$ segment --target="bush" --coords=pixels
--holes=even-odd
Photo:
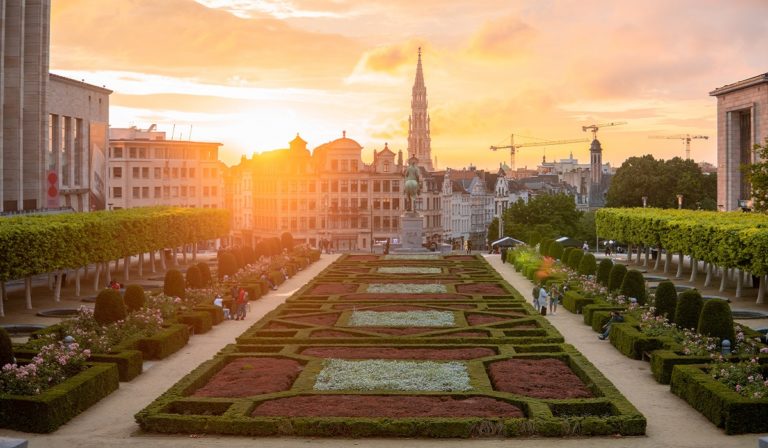
[[[656,287],[655,304],[655,314],[658,316],[663,316],[672,322],[673,322],[678,299],[676,290],[674,284],[670,281],[663,281]]]
[[[282,249],[286,249],[289,252],[293,250],[294,240],[293,235],[289,232],[284,232],[281,234],[280,241],[280,245]]]
[[[598,267],[596,279],[599,284],[607,287],[609,283],[610,275],[612,269],[614,264],[611,260],[606,258],[601,261]]]
[[[242,246],[242,251],[243,257],[245,264],[251,264],[255,262],[257,258],[254,249],[250,246],[244,246],[243,248]]]
[[[143,288],[139,285],[128,285],[125,292],[124,299],[125,304],[128,312],[132,312],[140,309],[144,307],[145,301],[145,293]]]
[[[101,290],[96,299],[93,318],[101,325],[107,325],[126,318],[127,313],[125,304],[119,292],[111,288]]]
[[[165,295],[173,297],[185,298],[185,281],[180,271],[173,269],[166,272],[163,289]]]
[[[722,340],[728,339],[733,344],[735,344],[735,336],[734,325],[731,310],[729,305],[726,301],[717,299],[710,299],[704,303],[698,324],[697,331],[701,334],[707,336],[716,337]]]
[[[645,286],[645,281],[641,272],[633,269],[628,271],[623,278],[620,289],[621,294],[628,298],[636,298],[638,305],[645,305],[647,294]]]
[[[11,364],[15,362],[13,351],[12,342],[8,333],[4,328],[0,327],[0,368],[7,364]]]
[[[701,295],[697,290],[693,289],[684,292],[679,295],[675,313],[675,317],[674,321],[679,327],[694,330],[698,327],[698,325],[703,305],[703,300]]]
[[[594,255],[590,253],[585,253],[582,257],[580,262],[578,266],[578,273],[581,275],[594,275],[597,269],[596,260]]]
[[[237,262],[235,257],[232,253],[228,252],[222,252],[218,258],[218,276],[220,280],[225,276],[233,276],[238,271]]]
[[[551,256],[556,259],[561,259],[563,256],[563,250],[564,252],[563,245],[556,241],[551,244],[549,251]]]
[[[570,252],[567,265],[573,270],[577,270],[581,261],[582,257],[583,259],[584,252],[580,249],[573,248],[575,249]]]
[[[196,265],[200,274],[202,285],[204,287],[210,286],[212,282],[212,277],[209,265],[205,262],[201,262]]]
[[[547,256],[551,256],[551,245],[555,242],[553,241],[555,240],[546,238],[541,240],[540,245],[540,251],[541,255]]]
[[[191,288],[198,289],[203,287],[202,278],[201,274],[197,266],[193,265],[188,268],[186,274],[186,287]]]
[[[624,277],[627,273],[627,269],[625,265],[618,263],[612,267],[610,272],[609,279],[607,287],[610,293],[611,292],[619,290],[623,281]]]

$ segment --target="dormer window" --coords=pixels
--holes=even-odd
[[[388,161],[385,161],[383,165],[383,171],[384,173],[388,173],[390,169],[390,165]]]

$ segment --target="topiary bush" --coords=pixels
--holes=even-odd
[[[220,280],[225,276],[231,276],[235,274],[238,270],[236,258],[232,253],[228,252],[222,252],[218,258],[218,276]]]
[[[582,257],[580,262],[578,266],[578,273],[581,275],[594,275],[597,269],[596,260],[594,255],[590,253],[585,253]]]
[[[294,240],[293,235],[289,232],[283,232],[281,235],[280,240],[280,244],[282,249],[286,249],[289,252],[293,250]]]
[[[116,289],[108,288],[101,291],[96,298],[93,317],[100,325],[107,325],[126,318],[127,313],[125,304],[120,294]]]
[[[569,258],[574,249],[573,247],[565,247],[562,256],[561,261],[564,265],[568,266]]]
[[[12,342],[10,336],[4,328],[0,327],[0,369],[7,364],[13,364],[15,360],[13,352]]]
[[[540,243],[540,251],[541,255],[546,256],[551,256],[550,250],[551,246],[554,242],[554,240],[552,239],[544,238]]]
[[[619,290],[623,281],[624,277],[627,273],[627,269],[625,265],[618,263],[612,267],[610,272],[609,279],[607,287],[609,292],[611,292]]]
[[[674,321],[679,327],[693,330],[697,329],[703,305],[703,300],[701,295],[698,290],[692,289],[694,290],[687,290],[679,295],[675,313],[675,317]]]
[[[599,264],[597,271],[596,279],[599,284],[607,287],[609,282],[610,274],[614,264],[613,264],[612,260],[606,258],[602,260]]]
[[[202,285],[204,287],[210,286],[212,282],[212,277],[210,268],[208,263],[202,262],[196,265],[200,274]]]
[[[144,307],[145,301],[145,293],[143,288],[139,285],[132,284],[127,286],[125,292],[124,298],[124,302],[126,306],[128,312],[132,312],[140,309]]]
[[[186,274],[186,287],[191,288],[198,289],[203,287],[203,284],[201,274],[197,266],[193,265],[188,268]]]
[[[180,271],[173,269],[166,272],[163,289],[164,293],[167,296],[185,298],[185,281],[183,276]]]
[[[620,290],[621,294],[628,298],[635,298],[638,305],[644,305],[646,301],[647,295],[645,284],[645,280],[641,272],[633,269],[628,271],[623,278]]]
[[[729,305],[725,300],[711,299],[704,303],[698,323],[697,331],[701,334],[707,336],[716,337],[722,340],[728,339],[733,344],[735,344],[735,336],[734,325],[731,310]]]
[[[584,253],[581,249],[575,249],[569,254],[568,262],[568,266],[573,270],[577,270]]]
[[[658,316],[665,316],[670,322],[674,322],[676,308],[678,299],[676,290],[673,282],[669,281],[664,281],[659,283],[656,289],[655,300],[655,314]]]
[[[549,253],[550,251],[550,256],[556,259],[562,259],[563,255],[564,248],[563,247],[559,242],[555,241],[550,246]]]

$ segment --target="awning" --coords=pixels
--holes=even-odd
[[[498,246],[505,247],[511,247],[520,244],[524,244],[524,242],[513,238],[511,237],[505,237],[503,238],[498,240],[491,243],[491,246],[494,247]]]

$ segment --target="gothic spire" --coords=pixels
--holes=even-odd
[[[433,171],[432,157],[431,154],[430,121],[427,109],[427,93],[423,74],[421,54],[421,47],[418,48],[418,59],[414,84],[412,89],[411,114],[409,118],[408,159],[414,157],[418,160],[417,165],[423,167],[428,171]]]

